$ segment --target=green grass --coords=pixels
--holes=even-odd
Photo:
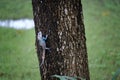
[[[120,18],[120,4],[119,6],[120,2],[119,0],[82,0],[83,6],[84,20],[86,31],[87,43],[89,62],[90,74],[91,80],[111,80],[116,71],[120,68],[120,22],[119,24]],[[0,80],[39,80],[40,78],[39,73],[39,69],[35,67],[39,66],[38,65],[37,57],[34,44],[35,42],[35,34],[33,29],[31,30],[18,30],[7,28],[0,28]],[[11,19],[28,18],[32,18],[32,11],[31,0],[1,0],[0,3],[0,19]],[[116,80],[120,80],[120,77]]]
[[[23,30],[19,30],[4,28],[0,28],[0,80],[38,80],[40,79],[38,65],[37,57],[35,49],[35,44],[34,46],[35,41],[34,30],[26,30],[28,31]]]
[[[90,74],[91,80],[111,80],[113,75],[114,74],[116,70],[120,68],[120,22],[119,24],[120,18],[120,13],[119,15],[120,9],[120,5],[116,5],[113,0],[97,0],[91,1],[87,0],[83,0],[83,6],[84,16],[86,32],[87,42],[88,52],[89,62]],[[120,0],[116,0],[114,1],[118,1]],[[119,79],[117,80],[120,80],[120,76]]]
[[[0,0],[0,19],[12,19],[27,18],[32,18],[33,17],[32,14],[32,8],[31,1],[33,0]]]

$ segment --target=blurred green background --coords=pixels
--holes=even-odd
[[[89,63],[89,67],[91,80],[111,80],[116,71],[120,68],[120,17],[120,0],[82,0],[83,8],[84,20],[86,32],[87,44]],[[6,28],[0,27],[0,80],[40,80],[38,65],[38,62],[35,47],[35,34],[34,29],[24,30],[18,30],[10,28]],[[0,0],[0,20],[13,19],[29,18],[31,19],[33,18],[31,0]],[[115,80],[120,80],[120,74],[119,77]]]

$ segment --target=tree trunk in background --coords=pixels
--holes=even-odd
[[[44,64],[41,68],[40,66],[41,79],[44,80],[57,80],[54,78],[49,77],[52,75],[58,74],[57,75],[75,76],[81,77],[87,79],[85,80],[90,80],[89,76],[88,61],[87,55],[86,44],[85,31],[83,21],[83,16],[82,9],[81,0],[32,0],[33,10],[34,20],[35,24],[36,40],[37,53],[38,55],[39,64],[41,64],[41,57],[42,51],[39,45],[37,38],[37,33],[40,31],[42,31],[43,35],[44,35],[48,34],[48,38],[46,42],[47,43],[47,47],[50,47],[51,52],[47,51],[46,52],[45,62]]]

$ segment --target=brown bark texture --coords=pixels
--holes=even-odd
[[[51,76],[56,74],[58,75],[62,75],[76,77],[74,76],[85,78],[86,80],[90,80],[89,76],[88,61],[86,45],[85,30],[83,22],[83,14],[82,9],[81,0],[32,0],[33,10],[34,19],[35,25],[36,43],[37,55],[38,55],[39,65],[41,64],[42,49],[39,45],[37,37],[37,34],[40,30],[43,34],[44,37],[47,33],[48,34],[48,38],[46,41],[47,47],[51,48],[50,49],[50,51],[47,51],[46,49],[45,60],[44,64],[40,67],[41,79],[42,80],[56,80],[56,79],[51,77]],[[79,78],[78,80],[80,80]]]

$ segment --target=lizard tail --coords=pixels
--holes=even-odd
[[[45,56],[45,50],[43,50],[42,59],[42,63],[41,61],[40,67],[44,64]]]

